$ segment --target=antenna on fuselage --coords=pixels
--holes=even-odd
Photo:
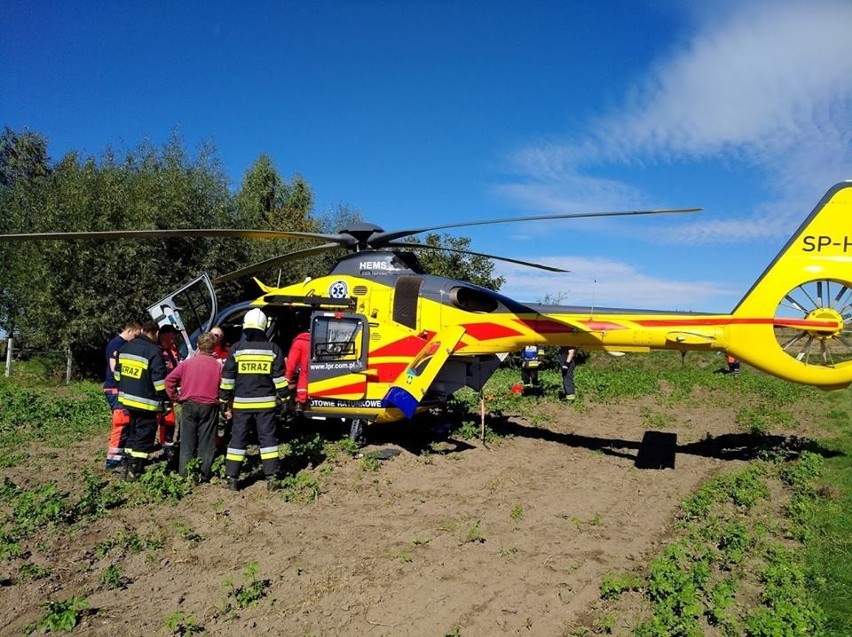
[[[590,318],[593,319],[595,304],[596,281],[597,280],[593,278],[592,296],[591,303],[590,314]]]

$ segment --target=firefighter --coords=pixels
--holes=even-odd
[[[162,354],[156,343],[159,328],[155,322],[150,321],[143,324],[141,334],[119,349],[116,367],[116,378],[119,389],[118,401],[128,410],[130,417],[123,461],[123,475],[126,480],[135,480],[143,472],[145,463],[153,450],[157,426],[157,415],[164,410],[164,404],[168,402],[165,390],[166,369]]]
[[[268,340],[266,335],[267,317],[259,308],[253,308],[246,313],[243,324],[244,339],[232,346],[223,368],[219,394],[220,408],[226,419],[233,419],[231,438],[226,451],[226,473],[228,480],[228,488],[235,491],[239,490],[239,475],[241,466],[246,454],[247,440],[252,427],[256,428],[260,450],[261,462],[269,491],[276,489],[275,481],[279,467],[279,445],[276,433],[276,409],[279,403],[286,400],[289,390],[283,367],[284,357],[279,347]]]
[[[106,370],[103,391],[112,413],[111,430],[105,467],[106,471],[113,471],[121,468],[125,435],[125,427],[129,421],[129,413],[118,401],[118,385],[115,379],[115,371],[118,350],[124,345],[135,338],[141,330],[142,325],[138,321],[132,320],[126,323],[123,330],[109,341],[105,349]]]
[[[521,368],[522,382],[525,387],[538,387],[539,383],[539,369],[541,362],[541,351],[537,345],[529,345],[524,347],[521,354],[522,360]]]

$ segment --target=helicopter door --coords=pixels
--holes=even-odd
[[[338,312],[314,313],[311,322],[311,359],[309,365],[309,393],[311,400],[335,399],[340,400],[357,400],[365,397],[367,385],[365,373],[368,350],[368,323],[364,315]]]
[[[216,296],[211,282],[207,274],[203,274],[148,308],[149,315],[161,326],[169,324],[175,327],[182,336],[182,341],[177,344],[182,358],[195,351],[195,344],[199,335],[210,329],[217,311]]]

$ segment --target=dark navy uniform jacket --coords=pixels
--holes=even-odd
[[[166,368],[160,348],[143,334],[128,342],[119,349],[115,372],[115,376],[119,389],[118,401],[126,408],[154,412],[163,410],[163,402],[167,397],[165,393]]]

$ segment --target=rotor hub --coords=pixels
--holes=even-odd
[[[807,333],[813,337],[821,339],[829,339],[840,335],[843,328],[843,319],[839,312],[832,308],[823,307],[813,310],[806,315],[806,319],[809,320],[824,322],[833,322],[837,325],[833,328],[822,327],[815,329],[807,329]]]

